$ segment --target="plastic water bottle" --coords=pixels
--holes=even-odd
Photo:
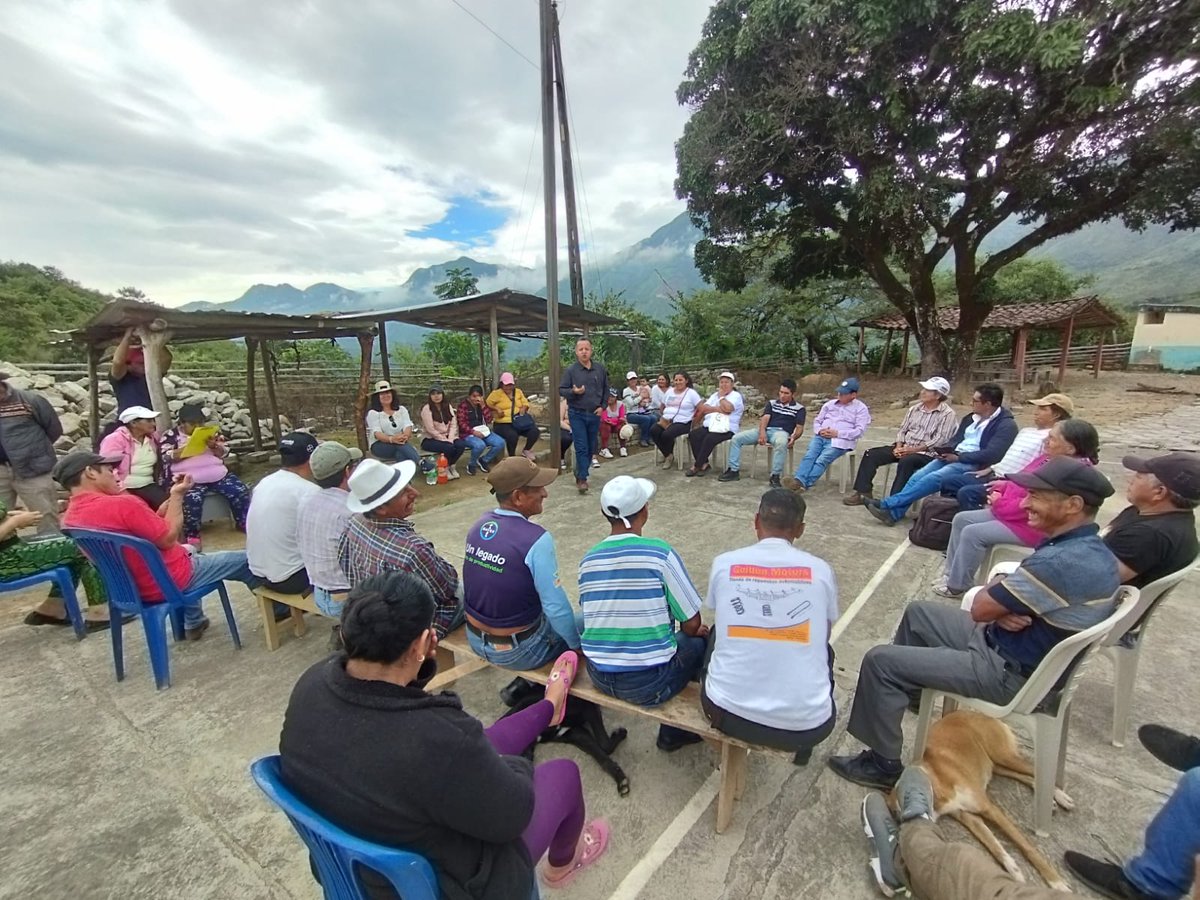
[[[448,482],[449,478],[448,474],[449,464],[444,454],[439,454],[437,465],[437,484],[444,484]]]

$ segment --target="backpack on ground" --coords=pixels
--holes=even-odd
[[[934,496],[925,498],[921,505],[916,523],[911,528],[908,535],[910,542],[918,546],[940,551],[946,551],[950,537],[953,517],[960,509],[957,499],[953,497]]]

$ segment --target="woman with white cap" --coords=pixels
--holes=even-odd
[[[125,490],[137,496],[156,512],[168,498],[168,491],[161,486],[162,463],[157,433],[157,412],[144,406],[132,406],[119,413],[119,427],[102,440],[99,451],[101,455],[121,457],[115,472],[118,481]]]
[[[413,424],[407,409],[401,404],[389,381],[381,380],[376,382],[369,409],[366,415],[366,429],[371,442],[371,454],[379,459],[390,461],[410,460],[415,463],[419,461],[421,455],[412,444]]]
[[[712,452],[719,444],[732,438],[738,431],[744,408],[744,400],[741,394],[734,389],[735,377],[730,371],[724,371],[718,377],[718,389],[696,408],[696,414],[703,417],[702,426],[689,432],[689,440],[695,464],[684,474],[689,477],[705,475],[711,468],[709,461]]]

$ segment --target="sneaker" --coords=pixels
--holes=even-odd
[[[478,464],[478,469],[485,474],[489,472],[489,463],[481,459]]]
[[[450,466],[448,469],[448,476],[449,480],[455,480],[460,478],[460,474],[457,470],[455,466]]]
[[[560,462],[560,472],[565,471],[566,471],[567,467],[567,463],[564,459],[564,461]]]
[[[949,599],[960,600],[965,592],[951,589],[945,582],[932,587],[932,592],[936,595]]]
[[[196,627],[185,628],[185,639],[188,641],[196,641],[200,640],[203,634],[210,627],[210,620],[205,616]]]
[[[781,476],[773,474],[769,479],[769,485],[774,488],[781,488],[782,486]]]
[[[893,528],[896,524],[896,520],[892,518],[890,511],[884,509],[880,506],[878,501],[872,500],[863,502],[865,508],[878,522]]]
[[[833,756],[828,758],[827,763],[832,770],[841,777],[859,785],[877,790],[888,791],[893,788],[900,776],[902,770],[897,766],[894,772],[881,767],[874,752],[868,749],[855,756]]]
[[[873,499],[871,493],[860,493],[856,491],[845,497],[842,501],[843,505],[850,506],[863,505],[865,501]]]
[[[656,742],[656,747],[663,752],[672,753],[685,746],[701,742],[704,738],[700,735],[670,726],[664,725],[660,727]]]
[[[919,818],[924,818],[932,821],[934,817],[934,797],[932,785],[924,769],[916,765],[912,765],[905,768],[896,782],[895,789],[900,821],[904,822]]]
[[[472,477],[476,475],[478,468],[475,464],[468,464],[467,469],[467,475]]]
[[[628,451],[626,447],[620,447],[619,452],[619,456],[624,458],[628,456]]]
[[[599,456],[605,459],[612,459],[613,455],[608,448],[605,448],[600,451]]]
[[[521,455],[528,459],[528,460],[536,462],[536,454],[531,449],[526,449],[521,452]]]
[[[1158,760],[1179,771],[1186,771],[1200,765],[1200,739],[1162,725],[1154,724],[1146,724],[1138,728],[1138,737],[1143,746]]]
[[[1102,895],[1117,900],[1152,900],[1151,895],[1143,893],[1126,876],[1121,866],[1114,863],[1098,860],[1074,851],[1065,851],[1063,859],[1068,869],[1081,881]]]
[[[664,470],[669,470],[673,468],[674,464],[673,456],[666,456],[660,467]]]
[[[899,826],[888,809],[886,799],[879,792],[871,792],[864,799],[861,810],[864,831],[871,844],[871,855],[869,866],[873,873],[878,887],[885,896],[911,896],[899,873]]]
[[[738,470],[727,468],[716,480],[720,482],[727,482],[738,481],[740,478],[740,474]]]
[[[591,468],[596,468],[600,467],[601,463],[597,457],[592,457]]]

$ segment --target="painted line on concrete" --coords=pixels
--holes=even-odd
[[[834,643],[848,626],[870,598],[883,580],[911,544],[906,537],[893,551],[870,579],[843,614],[839,618],[831,630],[830,643]]]
[[[720,773],[715,769],[644,855],[620,883],[611,895],[610,900],[630,900],[639,894],[705,811],[718,792],[720,783]]]

